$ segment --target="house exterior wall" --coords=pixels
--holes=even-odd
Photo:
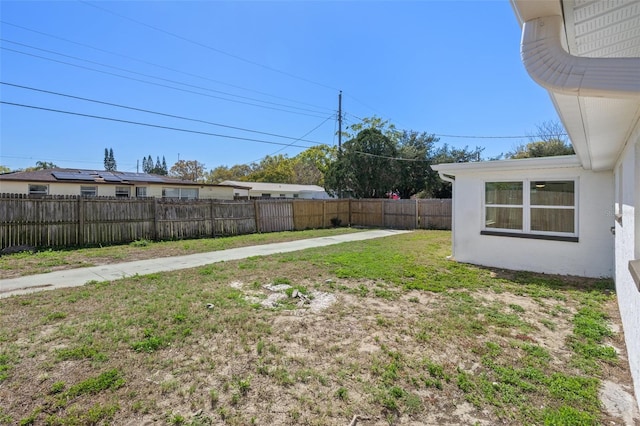
[[[455,198],[453,243],[455,260],[462,262],[509,269],[568,275],[575,275],[593,277],[612,277],[614,261],[613,256],[614,238],[611,232],[614,218],[611,208],[613,201],[613,174],[609,172],[594,173],[578,167],[548,169],[497,171],[486,170],[481,172],[466,173],[456,172],[454,191]],[[485,182],[494,181],[523,180],[523,179],[540,180],[565,179],[577,179],[578,242],[558,241],[544,239],[530,239],[507,236],[481,235],[485,186]]]
[[[81,184],[77,183],[41,182],[31,182],[34,184],[41,184],[49,186],[49,195],[80,195],[82,186],[90,186],[97,187],[98,192],[97,196],[107,196],[114,197],[116,186],[124,186],[130,188],[130,197],[135,197],[136,193],[136,187],[147,187],[147,197],[151,197],[162,198],[162,192],[163,188],[194,188],[194,186],[176,185],[168,183],[162,184],[120,185],[112,185],[98,184],[89,182]],[[234,200],[233,187],[219,187],[203,186],[198,188],[198,194],[200,199],[211,199]],[[30,182],[8,181],[0,181],[0,193],[5,193],[28,194]]]
[[[28,183],[24,182],[0,181],[0,193],[17,194],[28,194]]]
[[[640,225],[640,209],[636,209],[636,205],[640,198],[639,174],[640,166],[640,129],[637,127],[635,134],[620,157],[615,169],[616,193],[615,209],[617,214],[621,215],[621,220],[615,222],[615,280],[619,309],[624,329],[624,333],[630,368],[632,377],[636,391],[636,398],[640,407],[640,292],[629,271],[629,261],[640,258]]]

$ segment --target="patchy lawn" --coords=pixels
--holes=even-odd
[[[630,380],[612,282],[504,271],[476,267],[445,260],[450,248],[450,232],[420,231],[413,233],[265,257],[209,265],[200,268],[90,284],[84,287],[0,299],[0,423],[68,425],[152,423],[183,425],[234,424],[348,425],[355,417],[359,425],[476,424],[543,424],[554,425],[625,424],[625,413],[607,412],[601,401],[600,390],[605,385],[630,391]]]

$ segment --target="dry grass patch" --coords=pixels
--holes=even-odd
[[[147,422],[193,425],[222,424],[272,424],[347,425],[356,414],[367,418],[358,425],[421,424],[622,424],[622,418],[604,411],[597,397],[602,376],[628,387],[630,383],[621,337],[607,325],[617,321],[615,300],[609,281],[583,280],[484,269],[446,261],[450,238],[449,232],[416,232],[380,239],[211,265],[196,269],[144,276],[0,300],[0,420],[13,424],[143,424]],[[282,296],[272,304],[262,303],[275,293]],[[618,346],[621,355],[611,356],[609,345]]]

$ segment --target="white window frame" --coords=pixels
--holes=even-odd
[[[162,187],[162,197],[170,199],[199,199],[199,192],[198,188],[191,188],[171,187]],[[183,190],[195,191],[195,197],[191,197],[183,195]],[[167,191],[177,191],[177,196],[167,196]]]
[[[115,196],[118,198],[130,198],[131,196],[131,189],[130,187],[122,186],[116,186],[115,189]]]
[[[49,195],[49,185],[43,184],[29,184],[28,187],[28,194],[31,195],[40,196],[44,196]],[[40,189],[44,187],[44,190]],[[37,189],[35,188],[38,187]]]
[[[80,189],[80,195],[84,197],[96,197],[98,194],[98,190],[97,186],[86,186],[82,185]]]
[[[136,197],[147,197],[147,187],[136,187],[135,194],[136,192]]]
[[[565,178],[540,178],[484,180],[482,187],[482,232],[491,233],[518,234],[536,236],[563,237],[577,238],[579,233],[578,213],[579,205],[579,177],[569,177]],[[515,205],[491,204],[486,204],[486,183],[502,183],[521,182],[523,186],[522,203],[523,225],[522,229],[495,228],[486,226],[486,217],[487,207],[518,207]],[[531,182],[574,182],[574,202],[573,206],[559,206],[537,205],[531,205]],[[572,233],[564,232],[540,231],[531,229],[531,210],[535,208],[541,208],[562,210],[569,209],[573,209],[574,213],[574,230]]]

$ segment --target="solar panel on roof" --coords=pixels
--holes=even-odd
[[[123,180],[118,176],[117,176],[110,172],[101,172],[100,175],[100,177],[104,179],[107,182],[120,182]]]
[[[90,181],[94,181],[97,176],[86,173],[78,172],[53,172],[52,174],[56,179],[63,180],[75,180]]]
[[[163,182],[163,179],[161,177],[149,174],[143,173],[139,173],[123,172],[120,173],[122,178],[133,182]]]

